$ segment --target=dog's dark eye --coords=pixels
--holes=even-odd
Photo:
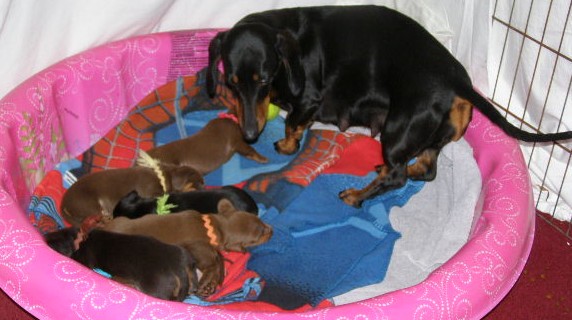
[[[261,85],[267,85],[269,83],[269,79],[267,77],[259,75],[260,74],[253,74],[253,77],[252,77],[254,81]]]

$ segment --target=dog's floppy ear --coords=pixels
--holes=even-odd
[[[294,96],[300,95],[305,84],[305,76],[301,61],[299,43],[287,32],[280,32],[277,34],[276,49],[286,71],[289,89]]]
[[[230,200],[224,198],[220,200],[217,205],[217,210],[219,214],[231,213],[236,211],[236,209]]]
[[[218,63],[221,58],[221,51],[222,39],[227,32],[219,32],[211,41],[209,45],[209,55],[207,71],[206,78],[206,87],[208,95],[212,98],[216,95],[216,87],[218,79]]]
[[[137,191],[135,190],[133,190],[130,192],[125,196],[123,198],[121,201],[121,202],[130,203],[134,203],[140,200],[141,198]]]

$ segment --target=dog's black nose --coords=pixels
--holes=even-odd
[[[259,135],[258,131],[252,131],[248,130],[250,131],[243,131],[243,136],[244,140],[248,143],[255,143],[257,140],[259,136]]]

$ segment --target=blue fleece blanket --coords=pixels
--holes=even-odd
[[[268,283],[260,299],[279,305],[286,309],[294,309],[306,303],[316,305],[323,300],[341,294],[358,287],[382,281],[388,266],[395,241],[401,236],[391,226],[388,219],[388,213],[391,207],[404,205],[411,196],[421,189],[423,182],[409,182],[405,187],[390,192],[366,202],[359,209],[345,205],[337,196],[338,192],[348,187],[363,187],[372,180],[375,173],[362,177],[339,174],[320,175],[307,187],[281,212],[274,207],[269,208],[262,218],[274,227],[274,235],[269,242],[253,249],[248,268],[258,273]],[[283,293],[266,292],[269,298],[265,295],[265,290],[277,290]],[[292,294],[285,295],[284,291]]]

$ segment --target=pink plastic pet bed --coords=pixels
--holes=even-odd
[[[305,319],[312,317],[331,319],[341,318],[428,319],[471,319],[483,317],[506,295],[522,271],[531,247],[534,231],[534,211],[528,172],[518,145],[476,111],[465,137],[472,147],[483,181],[481,201],[469,241],[457,254],[418,285],[356,303],[295,313],[277,313],[221,309],[159,300],[113,282],[58,254],[45,245],[39,232],[32,225],[26,213],[32,193],[47,173],[64,160],[78,156],[95,143],[126,116],[132,107],[156,88],[181,76],[195,74],[206,65],[208,43],[217,30],[195,30],[140,36],[98,47],[64,60],[29,79],[0,101],[0,129],[3,133],[0,143],[1,182],[0,191],[0,287],[17,303],[39,319],[74,319],[166,319],[183,318],[206,319],[262,319],[266,318]]]

